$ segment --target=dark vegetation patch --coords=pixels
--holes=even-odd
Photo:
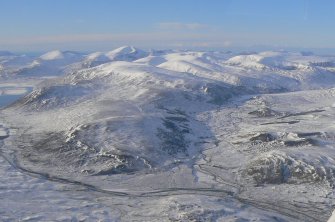
[[[262,125],[266,125],[281,124],[295,124],[301,122],[299,121],[274,121],[276,122],[271,122],[259,124]]]
[[[172,111],[170,109],[167,113],[175,115],[171,116],[168,116],[162,119],[164,128],[157,128],[157,135],[161,142],[160,146],[162,150],[166,152],[170,155],[175,155],[179,153],[183,153],[187,155],[187,149],[190,143],[186,138],[186,135],[190,133],[191,131],[188,124],[189,120],[187,119],[187,115],[183,112],[179,110]]]
[[[249,90],[246,88],[242,86],[238,86],[220,85],[211,83],[206,85],[206,89],[205,92],[209,95],[211,99],[207,102],[212,103],[218,105],[222,105],[227,102],[233,97],[239,95],[245,94],[247,93],[251,93],[251,90]]]
[[[331,61],[326,61],[322,62],[311,62],[310,65],[322,67],[334,67],[335,65],[335,63]]]
[[[295,113],[286,115],[278,118],[279,119],[281,119],[294,116],[298,116],[311,114],[316,113],[324,112],[326,110],[321,109],[319,110],[314,110],[303,112]]]
[[[297,133],[298,137],[301,137],[299,138],[304,137],[316,136],[320,136],[323,134],[320,132],[310,132],[306,133]]]
[[[288,65],[290,66],[278,66],[277,68],[284,70],[292,71],[293,70],[297,70],[298,68],[299,67],[292,65]]]
[[[280,113],[271,109],[267,107],[263,107],[259,109],[248,113],[249,115],[253,115],[259,117],[273,117],[278,116],[282,113]]]
[[[66,138],[63,133],[50,133],[43,135],[23,135],[20,139],[20,146],[17,154],[20,160],[27,166],[52,174],[65,174],[69,175],[74,174],[103,175],[128,173],[142,170],[148,167],[141,158],[135,157],[117,150],[108,153],[100,154],[98,148],[82,144],[78,147],[76,138],[66,142]]]

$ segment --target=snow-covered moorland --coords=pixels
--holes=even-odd
[[[7,220],[51,220],[68,221],[93,220],[118,221],[327,221],[334,209],[335,163],[335,57],[314,55],[310,53],[282,52],[241,53],[178,51],[146,51],[126,46],[112,51],[87,54],[68,51],[53,51],[37,57],[8,54],[0,55],[0,124],[0,145],[1,149],[0,170],[1,189],[0,218]],[[16,96],[27,93],[19,100]]]

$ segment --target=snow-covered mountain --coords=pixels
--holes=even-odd
[[[238,55],[227,60],[225,64],[236,66],[240,66],[246,68],[257,69],[262,70],[266,69],[279,70],[310,70],[317,67],[330,67],[334,66],[334,57],[322,57],[311,55],[306,55],[303,53],[279,52],[274,52],[270,51],[268,52],[264,52],[252,54],[244,55]]]
[[[84,55],[80,53],[68,51],[63,52],[58,50],[54,50],[46,53],[40,56],[18,55],[8,56],[4,57],[0,57],[0,62],[3,67],[3,71],[0,76],[4,77],[11,78],[18,76],[23,77],[30,77],[34,76],[38,77],[47,76],[58,76],[63,74],[69,71],[67,66],[83,60]]]
[[[151,200],[158,199],[161,205],[151,206],[160,216],[166,215],[165,219],[207,221],[213,218],[228,220],[233,218],[269,221],[324,221],[329,217],[334,206],[335,164],[334,157],[335,131],[332,120],[335,116],[335,80],[334,57],[290,52],[268,52],[241,54],[218,52],[171,51],[155,51],[147,52],[128,46],[108,52],[81,54],[70,52],[53,51],[36,58],[19,76],[47,75],[56,72],[58,77],[39,83],[32,92],[1,111],[1,118],[8,129],[15,127],[16,131],[3,131],[0,137],[6,137],[2,150],[9,159],[13,158],[16,166],[26,172],[37,174],[50,179],[121,197],[127,199],[106,199],[104,203],[121,206],[138,203],[147,210]],[[1,63],[3,72],[7,70],[5,62]],[[153,212],[151,220],[158,219]]]
[[[84,55],[80,53],[69,51],[63,51],[56,50],[45,53],[36,59],[29,65],[17,71],[17,75],[30,76],[58,76],[63,74],[67,72],[67,66],[80,61],[83,59]]]
[[[147,56],[149,53],[131,46],[124,46],[122,47],[121,47],[106,53],[106,56],[111,59],[109,60],[116,61],[133,61]]]

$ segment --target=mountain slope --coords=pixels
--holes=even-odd
[[[169,51],[149,53],[130,47],[122,47],[109,53],[96,53],[80,56],[72,61],[65,53],[53,52],[36,59],[40,64],[49,64],[62,71],[62,75],[39,84],[32,92],[5,109],[1,110],[1,115],[7,125],[16,129],[5,141],[2,150],[14,157],[16,165],[29,172],[106,194],[118,195],[126,198],[129,204],[140,203],[147,207],[148,203],[142,198],[167,197],[168,212],[176,212],[188,219],[228,218],[232,215],[224,211],[213,211],[223,204],[214,196],[231,204],[231,212],[237,215],[250,206],[258,209],[256,218],[266,218],[270,220],[311,221],[326,220],[334,204],[335,165],[334,156],[335,133],[332,120],[335,116],[334,101],[335,72],[331,68],[332,57],[283,52],[267,52],[244,55],[216,52]],[[190,202],[200,199],[207,206],[197,206]],[[188,198],[189,202],[183,200],[181,196]],[[187,202],[187,206],[177,205]],[[295,68],[286,68],[293,64]]]

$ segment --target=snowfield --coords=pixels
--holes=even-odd
[[[40,221],[50,220],[65,221],[284,221],[327,221],[335,207],[334,191],[335,183],[335,57],[283,51],[240,54],[236,53],[164,50],[147,52],[130,46],[125,46],[109,52],[85,53],[53,51],[38,57],[0,53],[0,107],[0,170],[1,190],[0,217],[5,220]]]

